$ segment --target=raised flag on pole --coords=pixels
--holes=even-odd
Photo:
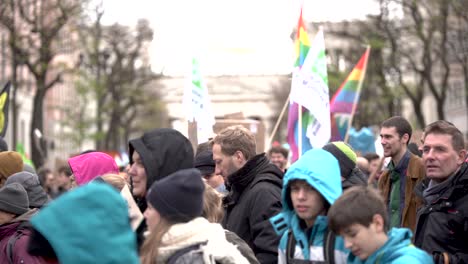
[[[307,128],[309,124],[313,122],[314,118],[312,117],[307,109],[290,100],[290,103],[288,113],[288,119],[287,128],[288,132],[287,139],[292,155],[291,162],[295,162],[299,156],[299,140],[301,143],[301,154],[312,148],[312,147],[307,137]],[[302,16],[302,8],[301,8],[295,42],[295,53],[296,57],[294,66],[295,70],[299,70],[302,66],[310,48],[310,43],[309,39]],[[299,106],[301,111],[301,119],[299,123]],[[302,127],[298,127],[300,123]]]
[[[308,123],[306,134],[311,146],[320,148],[329,141],[331,132],[330,123],[330,107],[326,59],[324,37],[322,29],[320,29],[313,41],[301,69],[297,69],[293,74],[293,79],[290,97],[291,101],[295,102],[305,107],[313,117],[312,122]]]
[[[365,75],[368,59],[370,52],[370,48],[368,47],[352,71],[345,80],[332,98],[330,104],[332,131],[332,141],[344,141],[351,125],[359,99],[362,85]]]
[[[203,80],[200,70],[198,59],[192,58],[191,73],[188,79],[187,84],[184,90],[183,103],[188,121],[197,123],[197,135],[198,143],[206,142],[213,134],[213,126],[215,123],[214,113],[212,112],[211,103],[209,96],[207,87]]]

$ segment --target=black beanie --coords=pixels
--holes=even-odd
[[[337,142],[332,142],[325,145],[323,149],[329,152],[337,159],[339,163],[341,176],[348,180],[353,170],[356,166],[356,154],[349,145],[343,142],[339,141]]]
[[[162,217],[174,222],[187,222],[199,216],[202,214],[203,206],[204,184],[199,170],[192,168],[177,171],[160,180],[153,183],[146,197],[146,199],[158,212]]]
[[[202,175],[203,176],[212,175],[215,171],[215,163],[213,159],[213,154],[211,150],[209,151],[204,151],[200,153],[197,153],[194,164],[195,168],[199,169]]]

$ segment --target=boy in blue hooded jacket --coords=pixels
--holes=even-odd
[[[348,252],[345,248],[341,237],[336,237],[328,229],[326,215],[329,207],[342,193],[340,169],[337,159],[330,153],[322,149],[311,149],[289,168],[283,179],[282,200],[283,208],[281,213],[271,218],[270,221],[281,238],[279,246],[278,263],[346,263]]]
[[[393,228],[387,233],[387,228],[389,224],[388,214],[384,200],[380,194],[376,190],[371,187],[356,186],[346,190],[342,196],[336,200],[329,210],[329,226],[332,231],[343,236],[347,248],[352,251],[348,258],[348,263],[358,264],[363,263],[397,263],[428,264],[433,263],[432,258],[424,251],[412,245],[411,240],[412,234],[409,228]]]

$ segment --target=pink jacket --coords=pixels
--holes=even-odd
[[[83,185],[89,182],[97,177],[105,174],[110,173],[118,174],[119,170],[115,161],[112,157],[107,154],[100,152],[92,152],[84,154],[73,157],[68,160],[69,165],[74,175],[76,183],[79,185]]]

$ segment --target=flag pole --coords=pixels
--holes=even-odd
[[[298,104],[298,159],[301,157],[302,153],[302,105]]]
[[[363,70],[362,77],[359,81],[357,89],[357,95],[355,96],[350,117],[346,131],[344,142],[348,143],[349,137],[349,131],[352,125],[353,120],[357,106],[357,103],[359,99],[362,86],[363,83],[365,78],[367,68],[367,64],[369,56],[370,49],[370,45],[367,45],[366,52],[367,56],[366,56],[364,65]]]
[[[268,142],[268,145],[266,146],[271,146],[273,139],[276,134],[282,119],[283,119],[284,114],[288,105],[289,105],[290,97],[291,96],[288,96],[286,101],[285,102],[281,112],[278,118],[274,128]]]

